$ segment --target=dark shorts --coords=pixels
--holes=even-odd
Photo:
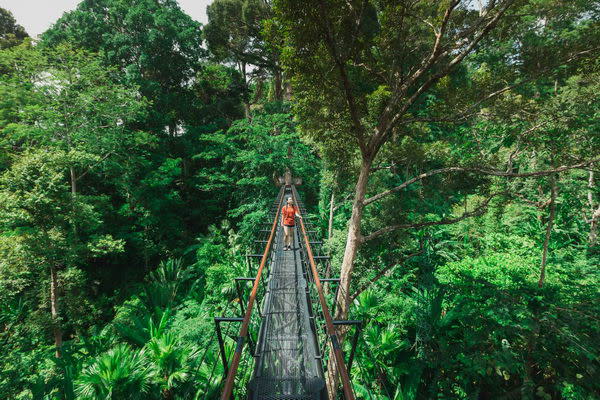
[[[289,227],[293,227],[296,225],[292,225],[284,224],[284,226]]]

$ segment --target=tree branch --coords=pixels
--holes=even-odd
[[[474,210],[465,212],[460,216],[455,218],[445,219],[438,221],[431,221],[412,224],[401,224],[388,226],[363,237],[361,243],[367,242],[385,234],[401,229],[417,229],[430,226],[454,224],[468,218],[484,214],[490,201],[496,196],[508,194],[508,192],[504,191],[495,193],[490,196],[477,207]]]
[[[100,164],[114,153],[114,151],[111,151],[106,154],[97,162],[93,165],[89,167],[81,174],[75,178],[75,181],[78,181],[89,173],[89,171],[95,167]]]
[[[393,128],[405,113],[416,101],[420,96],[440,79],[445,76],[468,55],[493,28],[515,0],[507,0],[502,8],[497,12],[495,16],[488,21],[483,28],[465,47],[462,51],[458,54],[443,68],[428,79],[406,100],[401,108],[392,118],[388,120],[388,114],[401,98],[406,90],[399,90],[387,106],[381,118],[377,130],[378,134],[375,136],[372,144],[373,148],[378,148],[385,140]],[[421,73],[419,71],[414,72],[418,75],[417,79],[410,78],[404,86],[406,89],[422,76],[425,71]],[[437,59],[441,58],[438,55]]]
[[[568,166],[562,166],[554,169],[537,171],[522,173],[516,173],[505,171],[472,167],[450,167],[433,170],[421,174],[393,188],[373,196],[367,199],[363,202],[365,206],[379,200],[388,195],[399,191],[416,182],[434,175],[451,172],[477,172],[486,175],[502,177],[519,178],[525,178],[539,176],[545,176],[572,169],[580,169],[590,165],[600,160],[600,159],[595,159]]]
[[[340,203],[333,208],[333,211],[337,211],[342,205],[352,197],[354,193],[349,193]]]
[[[380,270],[378,274],[373,278],[366,282],[350,296],[350,301],[355,300],[361,293],[367,289],[373,284],[375,283],[391,270],[401,263],[397,263],[393,264],[387,266]],[[424,245],[422,240],[420,243],[420,249],[416,252],[408,255],[401,260],[401,262],[404,262],[411,258],[422,254],[424,250]]]
[[[588,173],[588,183],[587,187],[588,187],[587,199],[591,210],[593,211],[595,207],[595,205],[593,193],[595,186],[595,182],[594,171],[590,170]],[[593,164],[591,166],[593,169]]]
[[[477,113],[477,107],[481,104],[502,94],[518,87],[524,84],[532,81],[539,76],[539,74],[564,65],[582,56],[592,53],[592,52],[600,49],[600,47],[595,47],[595,48],[582,51],[573,54],[567,59],[557,64],[546,66],[537,71],[538,72],[538,76],[525,79],[497,90],[488,94],[464,110],[456,113],[452,116],[441,118],[412,118],[403,121],[404,123],[421,122],[448,122],[450,123],[465,120]]]
[[[538,201],[534,201],[530,200],[523,195],[519,193],[514,193],[514,195],[526,203],[534,206],[540,209],[546,208],[550,203],[552,199],[549,199],[545,201],[540,200]]]
[[[429,22],[416,16],[409,14],[425,23],[432,28],[435,36],[435,41],[430,54],[429,57],[422,62],[421,67],[410,76],[402,87],[406,89],[415,82],[422,77],[425,72],[443,55],[447,54],[448,50],[440,54],[442,40],[445,34],[449,20],[453,11],[461,1],[452,0],[445,11],[439,30],[436,31],[435,27]]]
[[[488,94],[484,97],[477,101],[465,110],[457,113],[453,116],[442,118],[412,118],[408,120],[404,120],[405,123],[420,122],[457,122],[463,120],[465,120],[474,115],[478,112],[477,107],[481,104],[500,95],[517,87],[531,80],[529,78],[528,80],[524,80],[512,85],[506,86],[500,89]]]
[[[348,108],[357,137],[359,146],[364,155],[365,149],[365,144],[363,132],[363,127],[361,123],[356,102],[345,66],[345,62],[339,56],[334,38],[330,28],[329,21],[324,23],[323,30],[326,44],[329,49],[330,54],[339,72]],[[320,8],[323,14],[323,18],[325,19],[325,5],[322,0],[320,3]]]

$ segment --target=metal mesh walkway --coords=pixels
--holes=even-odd
[[[326,393],[322,367],[312,319],[312,311],[308,295],[308,288],[302,261],[301,245],[298,229],[294,229],[293,250],[283,251],[283,227],[278,227],[274,245],[266,294],[264,300],[262,321],[259,333],[253,377],[248,385],[249,398],[253,400],[285,400],[299,399],[314,400],[326,398]]]

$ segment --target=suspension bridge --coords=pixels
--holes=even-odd
[[[329,305],[323,285],[334,285],[339,291],[339,278],[329,278],[329,257],[320,253],[322,245],[312,224],[306,221],[306,211],[290,174],[286,173],[285,177],[280,178],[280,190],[269,212],[269,220],[262,225],[255,244],[263,251],[247,255],[250,276],[234,278],[238,297],[241,317],[216,317],[215,321],[221,360],[225,369],[220,400],[326,400],[333,389],[338,398],[351,400],[355,397],[349,373],[362,323],[358,321],[334,320]],[[279,223],[281,210],[287,197],[292,197],[303,218],[298,219],[294,232],[292,250],[284,250],[283,230]],[[223,323],[240,323],[235,349],[228,359],[221,327]],[[336,327],[343,325],[355,327],[348,354],[343,353]],[[327,386],[327,366],[335,368],[337,378]],[[319,270],[327,270],[325,279],[320,277]],[[246,299],[249,281],[253,287]]]

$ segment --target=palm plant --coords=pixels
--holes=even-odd
[[[359,349],[356,362],[353,367],[353,375],[356,381],[360,383],[360,398],[370,399],[381,398],[374,392],[379,391],[390,399],[403,399],[404,393],[399,383],[395,378],[407,372],[402,358],[402,351],[406,350],[409,345],[406,340],[403,340],[395,325],[391,324],[383,328],[372,322],[363,332],[363,343],[359,345]],[[374,390],[376,386],[379,390]]]
[[[378,309],[381,303],[378,295],[373,290],[365,290],[354,300],[353,317],[364,321],[365,327],[361,335],[361,342],[358,346],[357,351],[356,361],[353,365],[353,375],[355,379],[355,387],[358,398],[371,399],[390,399],[399,400],[407,398],[405,389],[395,378],[409,372],[407,366],[405,351],[410,347],[408,341],[402,338],[400,332],[394,324],[390,324],[384,327],[377,319]]]
[[[149,358],[156,372],[157,383],[160,385],[162,394],[164,399],[170,400],[174,398],[174,390],[177,386],[190,380],[192,372],[192,362],[198,353],[197,349],[194,349],[189,346],[182,345],[174,334],[169,332],[154,337],[147,343],[146,347],[149,353]]]
[[[201,364],[197,365],[194,375],[195,382],[197,383],[197,387],[194,400],[217,398],[221,388],[221,378],[224,374],[224,369],[219,355],[219,351],[216,346],[212,346],[212,348],[208,348]],[[230,341],[226,339],[225,344],[225,352],[227,355],[227,359],[230,359],[234,349],[234,345]]]
[[[377,296],[375,292],[371,290],[366,290],[359,294],[359,295],[354,301],[353,315],[358,319],[362,320],[365,325],[373,318],[376,311],[376,307],[381,304],[381,299]]]
[[[144,285],[144,288],[150,288],[152,292],[143,294],[144,299],[148,301],[149,308],[157,307],[162,308],[171,306],[175,300],[178,293],[183,282],[188,278],[189,274],[186,269],[183,268],[181,259],[169,259],[166,261],[161,261],[158,267],[149,273],[147,277],[148,284]]]
[[[151,340],[151,338],[159,336],[165,331],[172,315],[171,310],[168,308],[163,311],[156,309],[154,315],[148,314],[144,308],[127,305],[124,307],[123,314],[112,324],[119,335],[130,343],[139,346],[143,346]]]
[[[125,344],[121,344],[96,358],[93,364],[82,371],[76,382],[76,391],[80,399],[91,400],[148,399],[152,383],[155,379],[155,373],[149,364],[144,350],[135,350]]]
[[[55,357],[51,359],[61,373],[59,374],[61,382],[62,392],[63,398],[66,400],[71,400],[76,398],[74,384],[79,372],[82,368],[84,357],[86,356],[82,344],[78,344],[71,340],[71,341],[64,341],[60,359]]]

